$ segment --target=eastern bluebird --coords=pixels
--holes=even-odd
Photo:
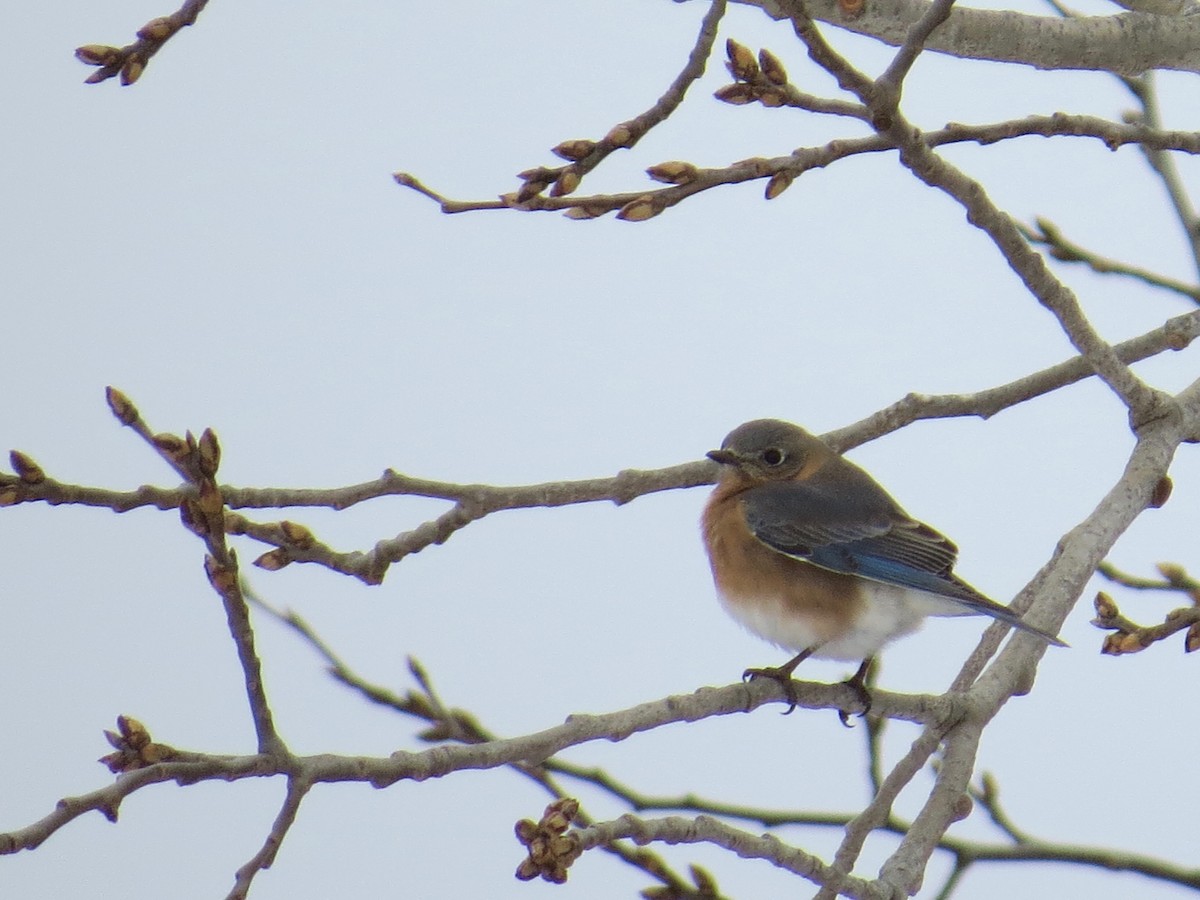
[[[871,701],[863,683],[872,658],[887,642],[916,630],[926,615],[950,616],[984,614],[1035,635],[1052,644],[1066,646],[1056,636],[1022,620],[1016,612],[984,596],[953,573],[958,548],[934,529],[911,518],[869,474],[799,427],[779,420],[761,419],[738,426],[708,457],[723,465],[722,475],[704,510],[701,526],[718,593],[725,610],[752,633],[798,654],[784,666],[747,670],[746,677],[765,676],[780,682],[795,707],[791,676],[797,665],[810,656],[863,662],[850,683],[868,709]]]

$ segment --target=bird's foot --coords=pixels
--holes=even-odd
[[[744,671],[742,677],[744,682],[758,678],[767,678],[776,682],[782,689],[789,704],[783,715],[790,714],[797,706],[799,701],[792,675],[795,666],[786,665],[777,667],[749,668]]]
[[[853,676],[842,683],[848,687],[855,693],[862,704],[863,708],[858,715],[864,718],[869,712],[872,705],[872,695],[866,683],[868,672],[873,659],[868,657],[862,664]],[[846,710],[838,710],[839,718],[844,726],[850,727],[849,714]]]

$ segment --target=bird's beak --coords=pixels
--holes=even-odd
[[[725,448],[709,451],[706,455],[708,458],[718,463],[725,465],[733,465],[737,463],[739,459],[738,455],[733,451]]]

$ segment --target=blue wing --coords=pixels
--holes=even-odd
[[[832,571],[931,593],[961,606],[964,613],[975,612],[985,614],[1060,644],[1056,637],[1025,623],[1015,612],[976,591],[952,572],[957,556],[957,547],[937,531],[907,516],[896,502],[859,469],[839,472],[842,477],[835,480],[783,481],[761,484],[742,494],[742,507],[749,528],[756,538],[773,550]]]

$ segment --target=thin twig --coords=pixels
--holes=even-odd
[[[795,873],[820,885],[826,883],[831,876],[829,868],[816,857],[798,848],[787,845],[772,835],[754,835],[705,815],[690,818],[675,816],[656,819],[646,819],[630,815],[623,815],[617,819],[574,831],[584,849],[620,838],[629,838],[640,844],[660,842],[672,845],[702,843],[718,846],[735,853],[740,857],[767,860],[782,869]],[[859,878],[844,878],[842,889],[846,896],[874,900],[883,900],[884,895],[871,883]]]
[[[1050,253],[1057,261],[1082,264],[1099,274],[1115,274],[1131,278],[1148,285],[1177,293],[1200,304],[1200,286],[1194,285],[1153,272],[1147,269],[1118,261],[1091,251],[1067,239],[1056,225],[1040,217],[1033,228],[1018,223],[1022,235],[1032,243],[1041,244],[1050,248]]]
[[[739,161],[724,168],[693,168],[687,180],[664,188],[611,194],[550,196],[538,193],[518,204],[493,200],[455,200],[438,193],[405,172],[394,176],[397,183],[433,199],[446,214],[510,208],[525,212],[548,212],[582,213],[575,218],[593,218],[624,208],[636,201],[650,198],[658,213],[704,191],[788,173],[794,177],[855,155],[894,151],[899,144],[887,134],[876,134],[864,137],[839,139],[822,146],[796,149],[790,156]],[[1200,132],[1154,130],[1141,124],[1118,124],[1099,117],[1058,113],[1048,116],[1035,116],[981,125],[950,123],[945,128],[922,135],[930,147],[959,143],[991,144],[1026,136],[1087,138],[1100,141],[1111,149],[1131,144],[1195,154],[1200,153]],[[869,120],[865,106],[845,101],[829,100],[820,102],[829,108],[817,110]],[[795,104],[785,101],[785,88],[776,86],[774,90],[781,98],[780,106],[794,105],[805,110],[819,105],[795,98]]]
[[[75,52],[77,58],[85,64],[100,67],[84,82],[90,84],[100,83],[118,75],[122,85],[127,86],[137,82],[149,61],[182,28],[192,25],[206,6],[209,0],[185,0],[180,9],[171,14],[150,20],[137,33],[138,40],[121,48],[97,44],[81,46]]]
[[[584,177],[616,150],[632,148],[652,129],[667,119],[682,103],[689,89],[704,73],[726,6],[726,0],[712,0],[684,66],[659,99],[648,110],[614,126],[599,141],[583,140],[566,141],[554,148],[557,154],[570,160],[567,165],[554,167],[538,166],[521,173],[522,186],[518,191],[502,196],[501,201],[487,201],[480,204],[451,200],[430,189],[408,172],[395,172],[393,177],[397,184],[412,189],[437,202],[444,213],[503,208],[546,208],[546,204],[575,192]],[[550,197],[542,195],[550,187]],[[580,205],[567,203],[567,207]]]
[[[926,13],[913,25],[900,48],[887,68],[876,81],[875,91],[885,91],[889,96],[890,105],[898,105],[902,83],[926,45],[934,31],[948,19],[953,8],[955,0],[933,0]]]
[[[204,541],[208,552],[204,564],[210,584],[221,598],[241,668],[260,753],[287,754],[287,749],[275,727],[263,683],[261,662],[258,656],[246,601],[241,592],[237,556],[227,545],[224,498],[215,479],[221,455],[217,436],[207,428],[197,440],[189,431],[184,438],[169,434],[155,434],[145,422],[137,408],[124,394],[110,387],[107,392],[108,403],[115,417],[136,433],[162,458],[189,481],[194,490],[180,501],[179,509],[184,526]]]
[[[225,900],[244,900],[247,896],[252,882],[257,873],[269,868],[273,863],[283,841],[296,818],[302,801],[311,787],[310,783],[301,778],[292,777],[288,779],[287,791],[282,806],[262,847],[248,862],[237,870],[235,877],[235,884]]]
[[[1193,265],[1200,279],[1200,221],[1173,159],[1170,155],[1159,148],[1143,146],[1142,150],[1149,164],[1161,180],[1187,240],[1193,259]],[[1147,72],[1135,78],[1125,77],[1119,78],[1137,99],[1142,107],[1140,122],[1151,128],[1161,127],[1161,117],[1153,72]]]

